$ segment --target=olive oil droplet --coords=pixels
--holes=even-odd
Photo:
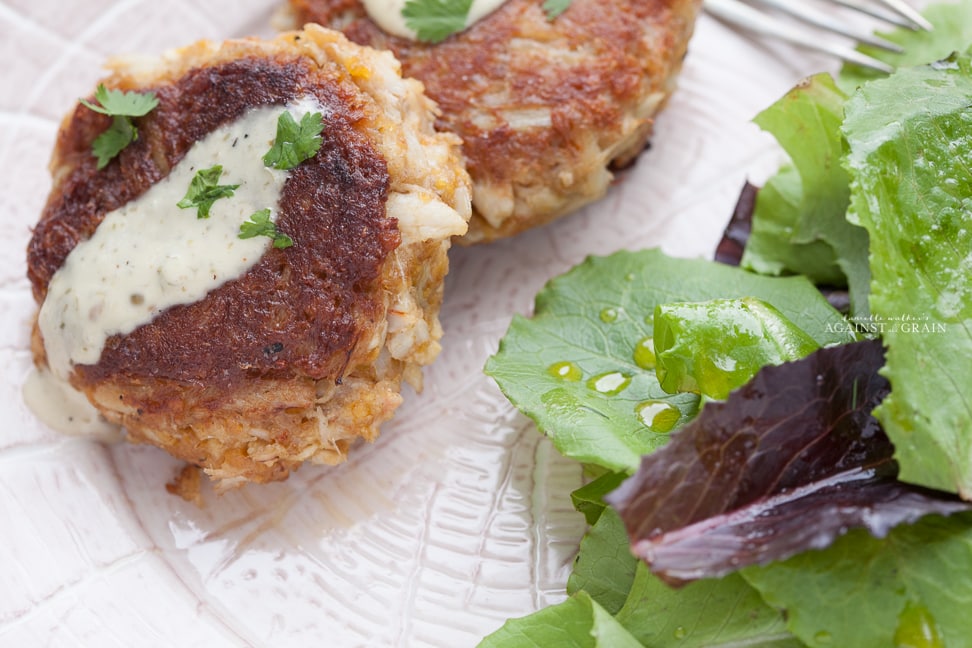
[[[620,372],[615,371],[599,374],[594,376],[587,381],[587,386],[591,389],[599,393],[607,395],[617,395],[622,391],[630,384],[631,378]]]
[[[908,602],[898,618],[898,624],[894,636],[894,647],[899,648],[943,648],[944,643],[932,614],[924,605]]]
[[[678,422],[681,416],[680,411],[675,407],[662,401],[656,400],[650,400],[639,403],[635,408],[636,413],[645,425],[653,431],[660,433],[666,433],[672,430]]]
[[[633,355],[633,359],[636,365],[645,370],[651,370],[655,368],[656,364],[656,359],[654,349],[653,338],[649,336],[639,340],[634,349]]]
[[[603,323],[612,323],[618,320],[620,313],[619,309],[611,307],[600,310],[599,317]]]
[[[551,365],[547,370],[550,375],[567,381],[576,382],[582,379],[582,371],[574,362],[564,361]]]

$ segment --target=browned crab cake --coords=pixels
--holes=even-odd
[[[441,332],[438,317],[450,238],[464,233],[470,213],[469,184],[455,136],[433,131],[434,108],[417,81],[402,78],[394,56],[352,44],[339,33],[311,26],[267,41],[252,39],[198,43],[152,61],[118,60],[103,83],[110,90],[155,94],[159,104],[145,116],[132,118],[138,137],[100,170],[92,144],[115,120],[80,104],[63,120],[52,159],[53,188],[28,248],[28,273],[40,311],[33,339],[36,362],[42,370],[80,390],[109,421],[123,425],[130,440],[154,444],[204,470],[223,488],[244,482],[281,480],[303,462],[340,463],[355,439],[373,440],[401,401],[401,381],[420,387],[422,367],[437,357]],[[285,112],[302,128],[304,115],[320,116],[319,150],[286,171],[262,158],[285,139],[276,129]],[[218,165],[208,217],[198,205],[175,204],[191,195],[190,184]],[[260,222],[257,236],[243,238],[243,221]],[[159,297],[196,290],[198,297]],[[239,257],[223,265],[225,249]]]
[[[465,244],[509,236],[564,215],[604,195],[612,179],[611,170],[630,164],[644,147],[652,131],[653,119],[674,89],[701,2],[697,0],[572,0],[565,13],[548,21],[541,0],[506,0],[499,8],[464,31],[432,45],[385,33],[367,16],[362,0],[288,0],[282,24],[300,25],[313,22],[342,30],[354,42],[393,51],[402,63],[404,74],[423,81],[428,95],[439,104],[442,112],[437,127],[460,135],[473,185],[473,214]]]

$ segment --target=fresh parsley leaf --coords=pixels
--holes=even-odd
[[[548,20],[553,20],[567,9],[573,0],[545,0],[543,7]]]
[[[97,105],[85,99],[80,99],[81,104],[98,113],[114,117],[112,124],[109,128],[95,139],[92,145],[92,151],[98,161],[97,168],[102,169],[118,154],[138,137],[138,132],[131,118],[145,115],[158,105],[158,100],[154,93],[144,93],[110,90],[100,83],[94,95]]]
[[[298,124],[288,111],[283,111],[278,119],[276,136],[271,148],[263,157],[264,164],[269,167],[285,170],[292,169],[304,161],[314,156],[320,148],[322,141],[320,134],[323,130],[323,121],[321,113],[306,113]]]
[[[111,116],[119,116],[136,117],[146,115],[158,105],[158,99],[153,92],[142,93],[131,91],[110,90],[100,83],[96,90],[94,97],[98,104],[93,103],[85,99],[79,100],[83,105],[96,112]]]
[[[92,151],[98,161],[97,168],[102,169],[127,146],[137,138],[137,130],[129,118],[124,116],[115,116],[111,126],[97,137],[92,144]]]
[[[466,28],[468,15],[474,0],[408,0],[402,10],[402,14],[408,27],[416,32],[418,40],[432,43],[441,42],[453,34],[460,32]]]
[[[218,181],[223,172],[223,168],[220,164],[209,168],[197,171],[190,184],[185,197],[178,202],[177,206],[184,209],[197,207],[197,218],[203,219],[209,217],[211,208],[217,199],[231,197],[240,185],[219,185]]]
[[[256,212],[249,217],[251,219],[241,224],[239,236],[240,239],[246,239],[253,238],[257,236],[266,236],[272,239],[274,248],[283,249],[290,247],[294,244],[292,238],[278,231],[274,222],[270,220],[271,212],[270,208],[265,208]]]
[[[407,26],[416,32],[418,40],[431,43],[441,42],[453,34],[461,32],[468,27],[468,16],[474,0],[408,0],[402,11]],[[547,19],[552,21],[569,7],[573,0],[545,0],[543,6]]]

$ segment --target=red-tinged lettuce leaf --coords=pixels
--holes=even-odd
[[[888,392],[888,383],[877,371],[884,363],[884,352],[878,340],[821,349],[801,360],[764,369],[723,403],[709,403],[695,420],[672,436],[670,444],[643,459],[638,473],[607,498],[625,520],[634,553],[650,564],[652,571],[671,584],[724,575],[745,566],[781,560],[808,549],[826,547],[851,528],[863,527],[880,538],[898,524],[914,521],[929,513],[949,514],[971,508],[953,497],[897,482],[892,445],[870,413]]]
[[[747,243],[751,233],[752,219],[759,188],[747,181],[742,188],[730,220],[727,224],[714,256],[715,261],[732,266],[739,266]]]

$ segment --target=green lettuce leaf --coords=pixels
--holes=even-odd
[[[748,296],[741,299],[719,299],[702,302],[685,302],[658,305],[654,317],[656,374],[663,389],[671,393],[678,391],[696,392],[713,399],[724,400],[732,390],[748,382],[763,366],[780,364],[802,358],[820,347],[817,343],[770,304]]]
[[[675,590],[651,573],[645,565],[625,551],[618,557],[619,548],[628,542],[625,527],[617,512],[608,508],[582,543],[574,574],[583,569],[592,569],[601,562],[607,561],[613,565],[624,564],[624,570],[620,579],[625,596],[619,597],[620,591],[614,590],[607,596],[585,586],[584,590],[604,606],[607,600],[612,608],[621,603],[615,617],[642,645],[654,648],[713,648],[745,645],[777,648],[803,646],[786,629],[784,616],[776,609],[764,603],[758,592],[737,573],[721,579],[700,580]],[[571,579],[575,586],[583,581]]]
[[[593,526],[598,520],[601,514],[607,505],[602,498],[614,490],[629,476],[625,473],[606,472],[571,493],[572,504],[577,511],[583,514],[588,525]]]
[[[513,404],[533,419],[563,455],[620,472],[636,470],[642,456],[667,443],[668,431],[691,419],[697,413],[699,397],[694,394],[670,394],[661,388],[655,373],[654,356],[651,351],[654,307],[672,302],[751,297],[770,303],[791,321],[799,322],[804,331],[821,346],[850,341],[854,338],[840,314],[831,307],[811,283],[801,277],[776,278],[764,277],[708,261],[669,258],[656,249],[638,252],[619,252],[607,257],[591,257],[561,277],[555,278],[537,295],[534,318],[515,317],[497,352],[487,363],[486,370]]]
[[[874,413],[895,445],[901,480],[958,493],[972,500],[972,170],[972,59],[965,53],[937,64],[903,70],[888,78],[868,83],[848,104],[844,130],[851,148],[846,162],[852,174],[852,215],[869,231],[871,243],[871,309],[888,349],[885,373],[891,384],[891,394]]]
[[[787,163],[759,189],[752,216],[752,228],[740,261],[740,266],[762,274],[773,276],[800,274],[805,276],[817,285],[839,287],[846,284],[846,278],[837,264],[834,249],[823,241],[796,243],[793,239],[795,229],[799,220],[804,192],[803,182],[798,171],[792,164]]]
[[[590,595],[595,601],[612,614],[616,614],[625,603],[634,580],[639,561],[629,550],[627,535],[624,524],[616,512],[607,508],[591,527],[581,542],[579,553],[567,585],[568,595],[583,591]]]
[[[805,645],[787,630],[785,619],[781,612],[765,603],[758,592],[737,573],[720,579],[696,581],[680,589],[673,589],[651,574],[643,563],[639,563],[628,599],[616,618],[642,645],[654,648],[734,648],[742,646],[758,646],[762,648],[794,648]]]
[[[969,613],[972,599],[972,524],[972,514],[964,513],[947,517],[927,516],[915,524],[895,527],[885,539],[878,539],[862,531],[853,531],[824,551],[803,553],[784,562],[764,567],[750,567],[740,573],[757,589],[768,603],[786,609],[789,629],[809,646],[824,648],[851,646],[858,648],[885,648],[891,646],[926,646],[930,648],[967,648],[972,645]]]
[[[627,544],[626,528],[615,510],[607,509],[582,543],[575,571],[592,568],[605,561],[615,568],[620,562],[625,568],[619,581],[626,596],[620,597],[620,591],[612,590],[609,596],[592,589],[583,589],[604,606],[607,600],[612,608],[622,603],[615,617],[641,645],[657,648],[717,648],[721,646],[761,646],[767,648],[789,648],[803,645],[786,630],[785,620],[779,611],[763,602],[758,592],[741,577],[734,574],[722,579],[697,581],[679,589],[672,588],[650,573],[645,564],[636,560],[625,551],[618,557],[619,548]],[[571,579],[575,586],[582,581]]]
[[[642,648],[642,644],[635,639],[606,611],[585,592],[580,592],[561,603],[548,607],[532,615],[507,621],[502,627],[485,638],[478,645],[482,648]]]
[[[699,581],[680,589],[673,589],[649,573],[646,567],[627,552],[627,536],[623,523],[614,511],[606,509],[583,541],[569,587],[570,597],[567,601],[518,619],[511,620],[481,643],[479,648],[555,648],[581,646],[603,648],[646,646],[653,648],[717,648],[721,646],[759,646],[769,648],[795,648],[803,645],[786,630],[784,617],[780,612],[764,603],[757,591],[737,574],[723,579]]]
[[[838,89],[829,75],[819,74],[806,80],[753,119],[761,128],[774,135],[791,159],[793,166],[786,166],[762,188],[756,200],[751,233],[742,260],[742,266],[764,274],[802,274],[818,285],[848,286],[853,315],[866,315],[869,275],[867,257],[868,244],[866,230],[848,222],[845,217],[849,201],[849,178],[840,163],[843,152],[843,140],[840,132],[846,95]]]

